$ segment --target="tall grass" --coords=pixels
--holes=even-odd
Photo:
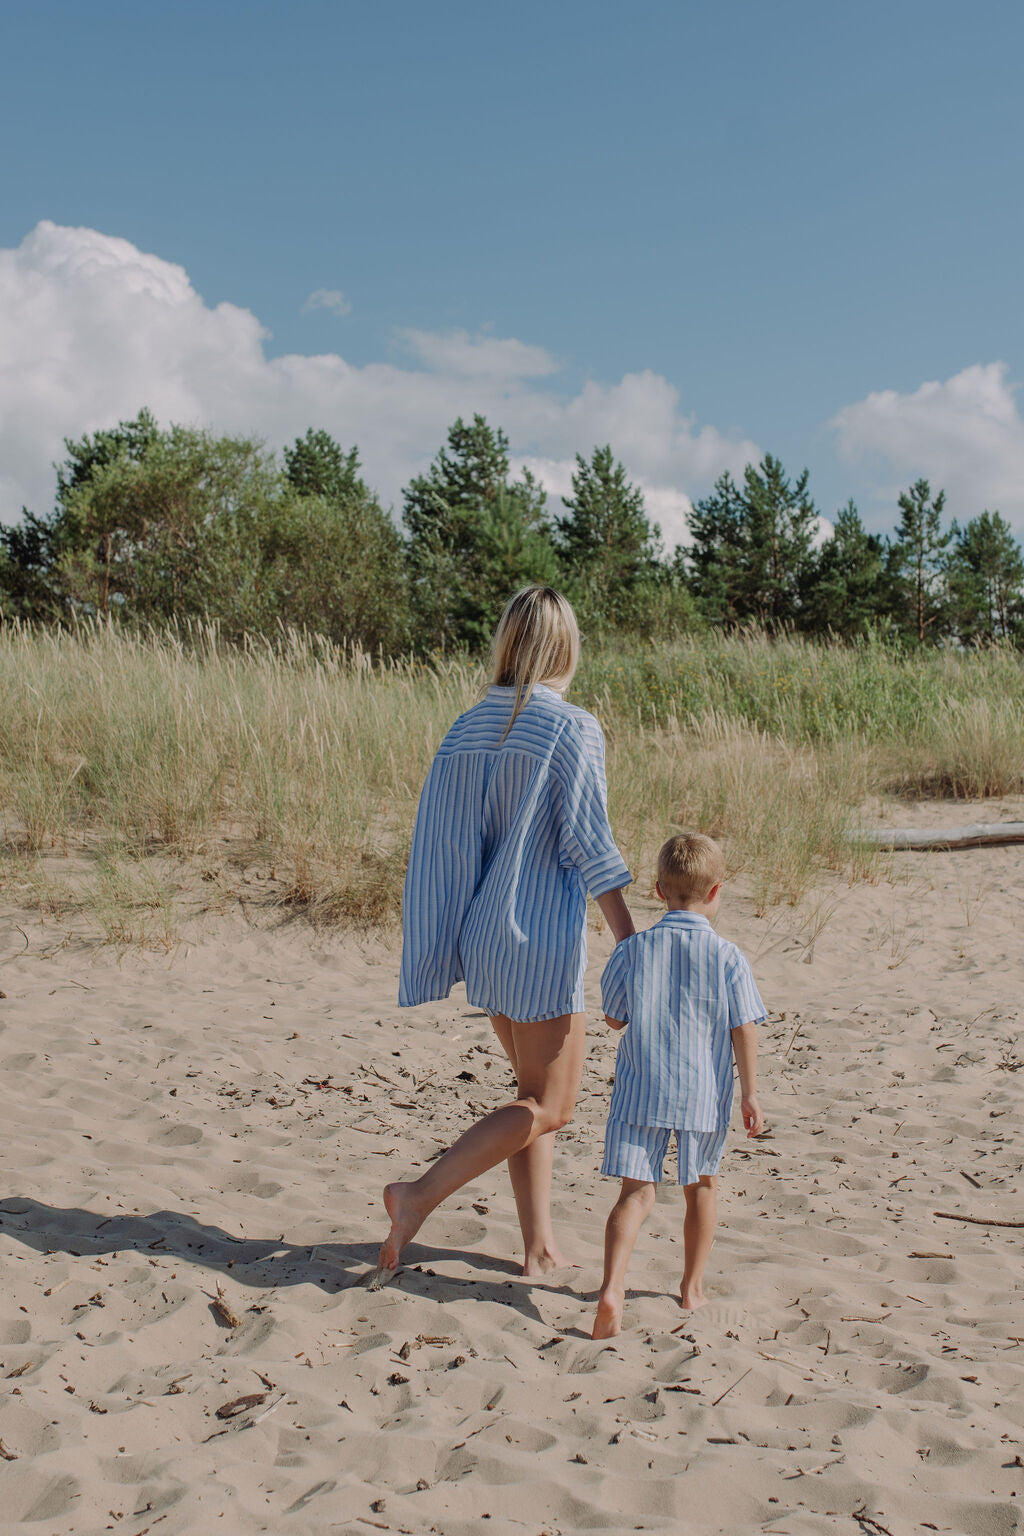
[[[382,664],[304,634],[227,649],[212,630],[140,635],[111,626],[85,625],[73,632],[0,629],[0,813],[9,877],[34,891],[41,908],[70,903],[68,879],[41,871],[41,856],[87,853],[94,865],[78,895],[107,936],[170,933],[167,904],[151,872],[170,856],[203,874],[221,891],[235,873],[260,866],[266,890],[319,921],[385,922],[395,914],[418,792],[436,746],[453,718],[480,697],[483,672],[466,662]],[[683,639],[663,646],[588,652],[572,697],[596,711],[606,727],[612,821],[629,859],[647,879],[654,852],[671,827],[695,824],[723,837],[732,867],[746,869],[761,903],[798,899],[824,863],[856,875],[871,872],[845,838],[853,808],[878,789],[979,796],[1024,789],[1024,717],[1021,662],[1010,652],[904,655],[883,646],[826,647],[752,637]]]

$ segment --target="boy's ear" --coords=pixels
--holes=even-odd
[[[715,899],[721,891],[724,882],[718,881],[708,892],[705,898],[705,902],[710,905]]]
[[[659,881],[656,881],[655,888],[657,896],[663,901],[667,899]]]

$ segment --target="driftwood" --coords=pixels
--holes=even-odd
[[[237,1328],[241,1326],[241,1319],[233,1310],[221,1285],[217,1283],[217,1296],[211,1302],[213,1310],[217,1313],[228,1327]]]
[[[1020,1229],[1024,1227],[1024,1220],[1007,1220],[982,1217],[959,1213],[951,1213],[940,1211],[934,1211],[933,1215],[938,1218],[959,1221],[978,1225]]]
[[[977,847],[1024,843],[1024,822],[1004,822],[992,824],[974,824],[942,830],[928,831],[921,829],[862,829],[849,834],[852,841],[870,844],[883,849],[913,851],[945,851]]]

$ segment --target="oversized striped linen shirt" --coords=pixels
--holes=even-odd
[[[454,983],[464,978],[470,1004],[524,1023],[582,1010],[586,946],[586,891],[596,897],[630,882],[631,877],[612,836],[607,817],[603,734],[594,717],[538,684],[504,740],[516,693],[512,688],[493,686],[483,701],[456,721],[439,749],[421,794],[403,895],[403,942],[398,1003],[404,1007],[447,997]]]
[[[698,1132],[726,1128],[733,1103],[732,1029],[767,1016],[746,958],[736,946],[716,935],[705,915],[671,910],[652,928],[623,940],[614,950],[602,976],[603,1009],[607,1016],[628,1022],[618,1047],[609,1121]]]

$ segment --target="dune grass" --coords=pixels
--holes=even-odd
[[[175,893],[190,884],[198,907],[235,896],[306,913],[315,923],[385,924],[396,916],[415,805],[428,764],[449,723],[480,696],[484,673],[465,661],[380,664],[305,634],[228,649],[212,630],[140,635],[108,625],[85,625],[73,632],[9,627],[0,630],[0,811],[4,878],[13,893],[55,919],[77,912],[113,943],[174,943]],[[800,899],[823,866],[870,878],[878,857],[851,846],[846,834],[856,807],[875,792],[980,796],[1024,789],[1024,718],[1021,659],[1011,652],[902,654],[885,646],[829,647],[750,636],[685,638],[663,646],[588,652],[571,697],[596,711],[607,731],[611,818],[627,859],[648,886],[655,849],[674,826],[701,826],[724,839],[732,870],[745,870],[761,906]]]

